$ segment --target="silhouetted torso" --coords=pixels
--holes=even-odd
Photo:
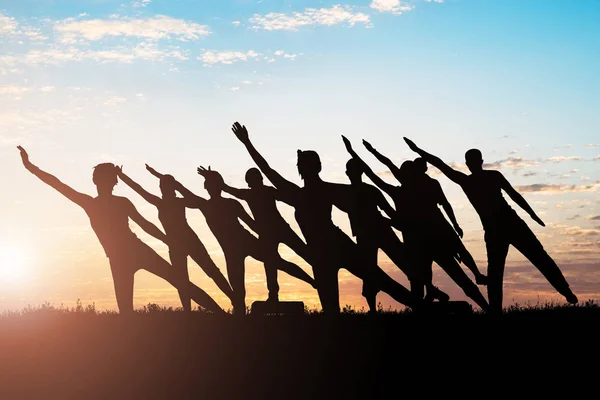
[[[276,203],[278,198],[277,189],[266,185],[244,190],[244,197],[248,204],[252,212],[254,218],[257,224],[257,229],[260,230],[259,234],[266,234],[276,232],[282,228],[288,228],[289,224],[285,221],[279,212]]]
[[[115,257],[124,256],[131,251],[130,245],[134,242],[141,242],[131,230],[129,226],[129,213],[130,205],[129,200],[123,197],[115,196],[101,196],[94,198],[83,207],[88,216],[92,227],[105,251],[107,257]]]
[[[466,176],[459,183],[469,200],[479,215],[484,229],[490,228],[497,225],[517,217],[517,213],[513,210],[504,198],[502,194],[502,176],[500,172],[491,170],[484,170]]]
[[[191,239],[197,237],[195,233],[188,224],[186,216],[186,201],[181,198],[174,197],[172,198],[165,198],[161,199],[157,206],[159,219],[164,228],[167,235],[180,240],[186,240],[192,235]]]
[[[364,183],[351,185],[353,194],[348,212],[352,233],[357,238],[365,237],[377,232],[378,229],[389,227],[378,208],[379,199],[382,195],[380,191],[374,186]]]
[[[331,238],[331,233],[340,229],[334,225],[331,217],[333,205],[328,190],[327,183],[323,182],[316,182],[305,186],[299,190],[294,200],[296,220],[308,244],[321,244]]]
[[[238,244],[241,245],[248,236],[252,236],[241,224],[238,218],[239,215],[238,210],[241,205],[238,201],[228,198],[212,198],[205,202],[201,209],[204,215],[208,225],[221,247],[229,249],[235,248]]]

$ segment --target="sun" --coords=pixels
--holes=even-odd
[[[28,255],[22,248],[15,246],[8,246],[0,249],[0,281],[3,283],[20,283],[26,280],[29,276],[29,268]]]

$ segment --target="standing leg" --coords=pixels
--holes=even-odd
[[[233,300],[233,291],[229,283],[212,259],[203,243],[197,237],[190,242],[188,250],[190,256],[215,283],[224,294],[231,300]]]
[[[267,285],[268,293],[268,301],[278,302],[278,297],[279,291],[277,266],[275,262],[275,256],[268,257],[264,257],[261,257],[264,265]],[[264,249],[264,252],[272,255],[277,254],[278,256],[278,242],[273,238],[266,235],[263,235],[258,239],[260,244],[256,244],[260,249]],[[257,251],[255,247],[254,251],[261,253],[261,250]]]
[[[246,315],[246,310],[245,296],[246,294],[244,277],[245,279],[245,261],[246,255],[242,253],[239,249],[234,249],[232,252],[229,248],[230,251],[225,251],[225,257],[227,268],[227,274],[233,290],[233,298],[232,302],[233,306],[233,313],[236,315]]]
[[[511,241],[515,248],[521,252],[544,276],[548,281],[560,294],[564,296],[569,303],[577,303],[578,299],[571,290],[568,283],[556,263],[548,254],[541,243],[523,220],[514,226],[518,227],[512,232]]]
[[[327,262],[318,262],[317,260],[313,268],[317,289],[323,312],[326,314],[340,314],[338,274],[339,270],[334,264]]]
[[[111,271],[112,275],[116,299],[120,314],[125,315],[130,315],[134,313],[133,300],[134,278],[135,270],[131,269],[132,267],[129,263],[110,260]]]
[[[182,281],[189,281],[189,275],[187,265],[187,253],[182,249],[171,246],[169,249],[169,255],[171,263],[177,274],[179,275],[178,280]],[[179,295],[184,311],[189,312],[191,311],[191,300],[187,294],[185,290],[179,290]]]
[[[165,280],[188,296],[202,307],[216,314],[226,314],[224,310],[204,291],[189,281],[181,281],[181,274],[178,274],[174,267],[161,257],[155,251],[145,244],[141,244],[138,248],[131,250],[136,252],[138,266]]]
[[[391,229],[382,231],[380,242],[381,248],[390,259],[407,277],[410,283],[411,291],[420,298],[424,298],[424,286],[428,276],[431,283],[431,274],[423,273],[425,265],[418,260],[423,257],[412,257],[416,259],[411,260],[410,251],[407,247],[394,233]]]
[[[502,313],[503,307],[503,278],[505,263],[509,248],[509,243],[500,232],[488,231],[485,234],[486,249],[488,262],[488,299],[490,308],[490,312],[497,313]]]
[[[357,237],[357,248],[367,265],[377,265],[379,248],[372,242],[374,242],[373,238],[363,237]],[[379,290],[375,284],[368,279],[363,279],[362,295],[366,299],[369,309],[369,313],[377,313],[377,307],[376,298]]]

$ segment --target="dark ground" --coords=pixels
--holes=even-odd
[[[385,313],[375,316],[347,313],[335,318],[320,315],[223,318],[196,312],[192,314],[147,309],[127,321],[119,315],[82,310],[68,312],[45,307],[0,317],[0,399],[267,399],[430,398],[440,392],[446,397],[466,396],[499,397],[504,389],[519,399],[528,394],[537,398],[545,392],[559,397],[561,390],[568,390],[569,398],[577,398],[576,392],[591,390],[589,397],[597,398],[600,332],[600,308],[595,302],[575,307],[516,307],[498,319],[480,315],[434,315],[426,317],[399,313]]]

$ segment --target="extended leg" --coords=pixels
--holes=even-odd
[[[176,249],[172,247],[169,250],[169,254],[171,265],[175,268],[176,272],[179,276],[178,280],[182,281],[189,281],[189,277],[187,265],[187,253],[181,249]],[[185,290],[179,290],[179,295],[184,311],[188,312],[191,311],[191,298],[187,295]]]
[[[578,299],[571,290],[567,281],[554,260],[550,257],[534,234],[524,221],[521,226],[513,232],[511,243],[541,272],[552,286],[562,295],[566,298],[569,303],[577,303]]]
[[[177,272],[174,267],[146,245],[142,245],[139,249],[135,249],[140,267],[164,279],[204,308],[216,314],[225,314],[225,312],[207,293],[189,281],[182,281],[180,276]]]
[[[462,262],[473,274],[475,277],[477,285],[478,284],[484,285],[487,284],[487,277],[479,271],[476,263],[471,254],[465,246],[461,239],[457,238],[458,253]]]
[[[435,259],[436,262],[464,292],[471,299],[484,311],[489,311],[489,305],[485,298],[479,290],[475,283],[470,279],[460,266],[452,255]]]
[[[233,313],[237,315],[246,315],[246,310],[245,296],[246,294],[244,277],[245,279],[245,261],[246,255],[238,251],[225,251],[225,256],[227,267],[227,274],[233,290],[233,298],[232,302],[233,306]]]
[[[216,284],[219,288],[229,299],[233,301],[233,291],[228,281],[214,262],[202,242],[197,237],[191,245],[190,243],[189,254],[190,256]]]

